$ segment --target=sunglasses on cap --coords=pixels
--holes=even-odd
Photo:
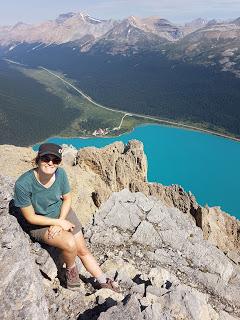
[[[40,156],[40,160],[43,162],[49,163],[48,162],[52,161],[52,163],[57,165],[60,164],[61,160],[60,158],[53,155],[47,155],[49,154]]]

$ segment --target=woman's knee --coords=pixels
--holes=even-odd
[[[75,240],[76,242],[78,255],[83,256],[89,255],[90,253],[90,251],[86,245],[86,243],[84,239],[82,234],[80,235],[76,237],[75,236]]]
[[[67,237],[66,236],[64,240],[63,238],[63,250],[65,250],[69,252],[77,252],[77,246],[74,238],[72,234],[70,233]]]
[[[73,235],[69,232],[61,230],[54,238],[50,239],[52,238],[49,239],[47,234],[46,233],[44,237],[45,243],[46,243],[53,246],[63,250],[67,251],[71,253],[76,253],[77,251],[77,247],[76,242]]]

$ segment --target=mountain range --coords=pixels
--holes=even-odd
[[[69,13],[59,15],[55,20],[46,21],[37,25],[31,25],[20,22],[12,26],[4,26],[0,27],[0,46],[6,50],[13,51],[16,47],[27,43],[32,45],[31,49],[34,50],[42,49],[48,46],[55,45],[70,45],[73,49],[82,52],[96,53],[100,52],[114,55],[118,54],[127,55],[140,52],[153,51],[161,52],[169,58],[205,65],[216,66],[223,71],[229,71],[240,77],[239,61],[240,55],[240,18],[228,21],[207,20],[199,18],[182,26],[174,24],[167,20],[159,17],[152,17],[142,18],[131,16],[122,20],[105,20],[93,18],[86,14],[69,12]]]
[[[139,114],[155,117],[159,119],[206,129],[240,138],[240,113],[239,109],[240,95],[239,89],[240,81],[240,18],[226,21],[208,20],[200,18],[182,25],[177,25],[161,17],[151,17],[143,18],[131,16],[122,20],[106,20],[93,18],[86,14],[80,13],[66,13],[59,16],[54,20],[46,21],[37,25],[31,25],[20,22],[13,26],[6,26],[0,27],[0,59],[11,60],[37,70],[41,66],[55,72],[60,72],[94,100],[103,105],[130,113]],[[12,117],[12,109],[16,107],[16,100],[12,99],[9,105],[2,97],[11,96],[12,84],[8,78],[10,73],[14,79],[20,81],[16,88],[27,88],[28,79],[24,82],[12,65],[6,65],[6,61],[2,61],[0,69],[4,75],[0,80],[2,84],[2,94],[0,98],[0,112],[2,119],[8,118],[4,123],[11,128],[9,117]],[[50,110],[50,106],[44,102],[44,107],[36,110],[43,113],[45,107]],[[28,106],[28,113],[32,115],[31,102]],[[95,123],[97,127],[101,127],[100,123]],[[3,131],[11,133],[12,129]],[[82,129],[75,133],[81,134]],[[72,117],[77,117],[73,111]],[[25,108],[27,104],[20,104]],[[20,107],[19,114],[23,113]]]
[[[41,42],[44,44],[49,44],[53,43],[58,44],[81,40],[84,36],[91,36],[96,42],[102,39],[108,39],[123,40],[115,37],[123,36],[129,40],[135,41],[134,37],[131,33],[138,33],[146,34],[170,41],[175,41],[181,38],[186,34],[204,25],[206,23],[203,19],[198,19],[190,23],[183,27],[177,26],[168,21],[168,20],[157,17],[142,18],[131,16],[123,20],[104,20],[92,18],[88,15],[81,13],[68,13],[66,14],[62,14],[55,20],[50,20],[37,25],[31,25],[20,22],[12,26],[6,26],[0,27],[0,43],[3,45],[7,45],[20,42]]]

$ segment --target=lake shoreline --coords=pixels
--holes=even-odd
[[[144,146],[144,151],[148,160],[148,168],[147,181],[159,183],[167,186],[174,184],[181,185],[186,191],[190,190],[195,196],[199,204],[203,205],[207,204],[212,207],[216,206],[220,206],[222,210],[240,219],[239,215],[240,209],[238,201],[238,182],[240,179],[240,173],[238,169],[240,158],[240,145],[233,140],[224,138],[219,135],[215,135],[200,131],[167,125],[153,124],[143,124],[133,129],[131,133],[125,133],[118,136],[111,137],[107,136],[101,137],[68,138],[57,137],[48,139],[47,142],[72,146],[78,150],[87,147],[103,148],[117,141],[122,141],[125,145],[131,140],[138,140],[142,142]],[[35,145],[33,150],[38,151],[38,145]]]
[[[230,135],[222,134],[218,132],[205,129],[183,124],[178,124],[174,122],[163,120],[154,119],[154,120],[159,123],[152,124],[154,123],[145,123],[138,125],[130,130],[120,134],[113,135],[93,136],[95,135],[77,136],[60,136],[62,135],[55,136],[51,136],[42,141],[41,141],[29,146],[33,148],[36,144],[37,145],[44,143],[44,141],[51,139],[59,138],[60,139],[79,139],[106,138],[115,138],[120,137],[123,135],[128,134],[134,131],[136,128],[146,126],[152,126],[156,125],[161,126],[178,128],[190,131],[195,131],[216,136],[235,141],[236,142],[240,142],[240,138],[237,138]]]

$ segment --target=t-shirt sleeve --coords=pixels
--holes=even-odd
[[[32,204],[31,201],[31,193],[24,188],[25,187],[18,183],[15,184],[14,193],[14,203],[16,207],[21,207],[19,208],[26,207]]]
[[[70,187],[67,175],[64,169],[62,169],[62,195],[66,194],[70,192]]]

